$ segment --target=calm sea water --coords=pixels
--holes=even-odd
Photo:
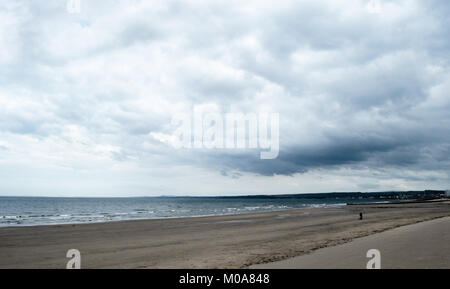
[[[326,198],[320,199],[292,198],[236,197],[231,198],[217,197],[179,197],[173,198],[165,197],[151,198],[60,198],[27,197],[0,197],[0,227],[9,226],[24,226],[50,224],[101,222],[137,219],[146,219],[203,216],[214,215],[234,214],[303,208],[338,207],[357,200],[350,198]],[[365,199],[360,201],[368,202],[372,200]]]

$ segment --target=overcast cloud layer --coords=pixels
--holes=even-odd
[[[449,189],[450,155],[450,3],[446,1],[399,0],[385,1],[348,0],[280,1],[197,1],[81,0],[81,14],[68,14],[65,0],[15,1],[0,2],[0,195],[103,196],[261,194],[424,189]],[[154,135],[170,134],[172,115],[195,109],[218,112],[278,112],[280,116],[280,153],[276,160],[259,160],[259,150],[176,150]]]

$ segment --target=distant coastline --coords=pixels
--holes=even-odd
[[[363,192],[359,191],[355,192],[337,192],[315,193],[278,194],[239,195],[216,195],[212,196],[182,195],[168,195],[146,196],[115,196],[109,197],[69,196],[42,196],[36,195],[32,196],[20,195],[15,196],[13,195],[0,195],[0,198],[8,198],[12,197],[25,198],[71,198],[102,199],[116,199],[139,198],[226,198],[224,199],[240,198],[244,199],[249,198],[272,198],[276,199],[281,198],[304,198],[319,199],[337,197],[351,197],[374,198],[386,198],[390,199],[401,198],[434,198],[441,197],[446,194],[446,190],[410,190],[406,191],[371,191]]]

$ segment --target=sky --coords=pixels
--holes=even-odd
[[[80,0],[79,10],[74,10],[69,0],[0,1],[0,195],[19,196],[83,196],[236,195],[401,190],[450,189],[450,17],[449,1],[389,0],[240,1],[228,0],[200,1]],[[198,110],[219,113],[277,113],[279,117],[279,155],[273,159],[259,159],[260,149],[201,149],[175,148],[162,137],[173,135],[173,116]]]

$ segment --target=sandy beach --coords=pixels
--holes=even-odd
[[[358,205],[324,209],[302,209],[252,214],[170,219],[129,221],[87,224],[0,228],[0,268],[65,268],[67,262],[66,253],[69,249],[78,249],[81,253],[81,268],[248,268],[253,265],[283,260],[310,253],[321,248],[344,244],[358,238],[372,235],[384,239],[383,235],[377,233],[403,226],[450,216],[450,201],[422,203]],[[434,237],[418,239],[419,233],[412,233],[408,246],[421,242],[419,248],[433,246],[445,246],[446,239],[439,237],[439,229],[431,230]],[[434,260],[427,260],[428,267],[442,267],[443,260],[438,258]],[[359,214],[364,211],[364,219],[359,221]],[[409,252],[410,248],[405,247],[403,252]],[[420,267],[420,263],[410,267]],[[393,236],[403,236],[399,233]]]
[[[377,249],[380,253],[380,269],[450,269],[450,217],[446,217],[404,226],[403,226],[368,236],[359,238],[344,244],[320,249],[309,254],[280,261],[263,264],[254,265],[249,268],[253,269],[365,269],[366,265],[370,258],[366,257],[367,252],[372,249]]]

